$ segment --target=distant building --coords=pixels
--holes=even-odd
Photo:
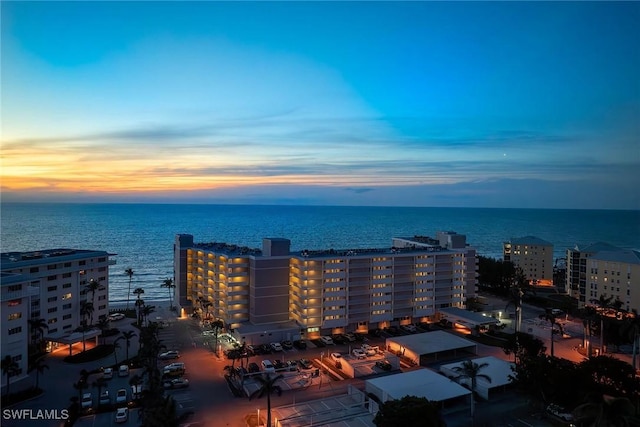
[[[613,298],[612,304],[618,300],[622,310],[629,311],[633,308],[640,309],[640,252],[632,250],[605,251],[597,252],[587,259],[588,286],[585,290],[585,297],[586,303],[599,300],[601,296]]]
[[[477,264],[475,249],[466,245],[466,237],[452,232],[439,232],[436,239],[423,236],[392,239],[392,248],[306,250],[290,252],[290,240],[279,238],[264,238],[262,250],[221,243],[193,243],[193,235],[177,234],[174,255],[177,299],[182,306],[210,313],[215,319],[220,319],[241,338],[264,341],[282,334],[303,335],[307,337],[358,330],[362,331],[431,319],[440,307],[465,307],[466,298],[475,294]]]
[[[513,238],[503,244],[503,257],[504,261],[510,261],[517,267],[521,268],[523,273],[528,280],[534,284],[540,284],[551,285],[553,281],[553,244],[542,239],[532,236],[517,238]]]
[[[620,251],[621,249],[607,243],[599,242],[580,248],[576,245],[574,249],[567,249],[566,254],[566,292],[578,300],[578,305],[581,309],[591,297],[592,289],[588,289],[587,285],[589,281],[590,275],[587,269],[587,260],[598,252],[605,251],[605,252]]]
[[[1,357],[10,356],[18,363],[18,370],[12,382],[26,375],[29,344],[39,338],[38,331],[30,330],[29,320],[43,319],[48,328],[43,330],[43,334],[49,349],[55,348],[59,343],[65,343],[65,338],[81,325],[80,307],[84,301],[93,302],[94,310],[92,314],[93,322],[108,315],[108,267],[111,262],[107,252],[99,251],[67,249],[53,249],[34,252],[10,252],[0,254],[0,279],[2,316],[1,329]],[[86,286],[93,279],[99,286],[94,293],[87,291]],[[2,375],[2,386],[6,385],[6,375]]]

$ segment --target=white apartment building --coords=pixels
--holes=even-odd
[[[466,297],[475,295],[477,262],[475,249],[467,246],[465,236],[447,232],[438,234],[438,240],[420,236],[408,238],[394,238],[391,248],[290,251],[290,241],[282,238],[264,238],[262,250],[221,243],[194,244],[192,235],[176,235],[175,263],[177,299],[183,307],[196,306],[205,301],[216,318],[222,319],[229,329],[252,330],[251,325],[265,333],[279,324],[287,323],[306,337],[351,331],[372,329],[427,320],[435,317],[439,307],[465,307]]]
[[[26,375],[28,344],[37,338],[37,331],[30,331],[29,320],[44,319],[49,329],[44,331],[49,350],[62,343],[68,343],[66,339],[81,325],[80,308],[83,302],[92,302],[94,307],[89,323],[96,323],[99,319],[108,315],[108,294],[109,284],[108,265],[115,263],[107,252],[101,251],[66,249],[53,249],[34,252],[9,252],[0,254],[2,321],[2,335],[1,356],[11,355],[20,365],[20,375]],[[93,280],[100,286],[93,292],[87,290],[87,284]],[[6,376],[2,377],[3,385],[6,381]]]
[[[587,286],[590,275],[588,272],[588,259],[599,252],[614,252],[621,251],[622,249],[604,242],[599,242],[585,246],[581,248],[577,245],[572,249],[567,249],[566,254],[566,290],[572,297],[578,299],[578,308],[583,308],[590,298],[592,298],[591,285]]]
[[[631,250],[620,250],[614,251],[598,251],[587,259],[588,287],[585,291],[585,302],[597,301],[601,296],[614,298],[612,302],[620,301],[622,310],[629,312],[632,308],[640,309],[640,252]]]
[[[504,261],[510,261],[517,267],[521,268],[526,278],[534,284],[552,285],[553,281],[553,244],[537,237],[531,236],[526,236],[519,238],[513,238],[503,244],[503,257]]]

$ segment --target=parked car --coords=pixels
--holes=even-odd
[[[343,344],[347,341],[345,337],[344,336],[340,334],[337,334],[332,336],[332,339],[335,344]]]
[[[353,356],[357,358],[358,359],[366,359],[366,355],[364,351],[361,349],[354,349],[352,352]]]
[[[186,364],[177,362],[168,365],[163,368],[163,376],[174,377],[179,377],[185,374],[185,365]]]
[[[291,349],[293,348],[293,344],[292,341],[288,340],[285,340],[281,342],[281,346],[285,349]]]
[[[126,403],[127,401],[127,393],[126,389],[122,388],[117,391],[115,400],[117,404],[122,403]]]
[[[248,366],[248,372],[251,373],[259,372],[260,371],[260,367],[255,362],[251,362]]]
[[[330,358],[335,361],[338,361],[342,359],[342,355],[341,354],[337,352],[334,352],[330,354]]]
[[[288,366],[284,362],[280,360],[276,360],[275,362],[274,360],[274,367],[276,371],[280,371],[288,369]]]
[[[390,371],[392,368],[392,366],[388,360],[381,360],[383,361],[378,361],[376,362],[376,366],[385,371]]]
[[[188,379],[182,378],[175,378],[175,379],[164,381],[163,386],[166,389],[170,389],[185,388],[189,386],[189,382]]]
[[[268,344],[262,344],[260,347],[261,354],[271,354],[272,352],[271,346]]]
[[[266,372],[274,373],[275,371],[275,367],[271,361],[267,359],[261,361],[262,370]]]
[[[121,377],[125,377],[129,375],[129,367],[126,365],[120,365],[118,372],[118,376]]]
[[[118,423],[123,423],[127,422],[128,418],[128,408],[124,407],[122,408],[118,408],[115,415],[115,422]]]
[[[311,369],[313,365],[312,364],[308,359],[303,359],[305,358],[298,360],[298,365],[303,369]]]
[[[332,337],[328,336],[321,336],[320,339],[320,341],[326,345],[333,345],[334,343]]]
[[[301,339],[299,340],[295,340],[292,345],[298,349],[302,349],[303,350],[307,348],[307,344],[305,340]]]
[[[100,395],[99,400],[99,404],[102,405],[107,405],[111,403],[111,402],[108,390],[104,390]]]
[[[112,379],[113,377],[113,369],[109,367],[103,369],[103,378],[106,379]]]
[[[82,396],[81,402],[81,406],[83,409],[87,409],[92,407],[93,403],[92,394],[90,393],[84,393]]]
[[[564,421],[571,421],[573,420],[573,416],[571,413],[560,406],[556,404],[549,404],[546,409],[547,411],[548,412],[563,420]]]
[[[377,354],[379,347],[377,346],[371,346],[367,344],[363,344],[361,347],[367,356],[373,356]]]
[[[294,360],[290,360],[286,362],[288,367],[290,371],[296,371],[299,369],[298,366],[298,362]]]
[[[356,341],[356,337],[355,334],[351,333],[347,333],[343,335],[348,342],[354,342]]]
[[[180,354],[179,351],[173,350],[159,354],[161,355],[157,356],[160,358],[158,359],[164,360],[175,359],[180,358]]]
[[[281,344],[277,342],[274,342],[270,344],[272,351],[276,352],[280,352],[283,351],[283,348]]]
[[[111,321],[116,321],[121,320],[125,318],[125,315],[122,313],[113,313],[108,316],[108,320]]]
[[[417,332],[417,329],[415,325],[411,324],[406,324],[408,325],[402,325],[401,328],[402,329],[409,333],[413,334]]]

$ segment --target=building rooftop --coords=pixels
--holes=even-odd
[[[57,258],[66,260],[77,259],[82,259],[92,255],[97,256],[113,256],[117,254],[111,254],[104,251],[92,250],[86,250],[60,248],[26,252],[5,252],[0,254],[0,265],[2,270],[8,269],[19,268],[25,265],[50,264],[56,261]]]
[[[474,342],[444,331],[434,331],[427,333],[393,337],[385,339],[387,343],[392,342],[398,345],[409,348],[416,354],[430,354],[471,347],[475,347],[478,345]]]
[[[622,249],[604,242],[595,242],[597,243],[590,244],[580,249],[578,245],[573,250],[584,252],[593,253],[601,251],[617,251]]]
[[[409,372],[391,375],[373,379],[367,380],[367,390],[372,386],[380,390],[388,397],[396,400],[408,395],[423,397],[431,401],[439,402],[457,397],[469,395],[471,392],[467,389],[446,377],[431,370],[426,368]]]
[[[629,264],[640,264],[640,252],[632,250],[623,250],[621,249],[616,251],[599,251],[594,254],[590,259],[595,259],[600,261],[604,261],[617,262]]]
[[[523,237],[515,238],[511,238],[510,243],[514,244],[525,245],[551,246],[553,246],[552,243],[537,237],[533,236],[525,236]]]
[[[381,254],[413,253],[426,252],[446,252],[451,250],[441,246],[439,240],[426,236],[417,235],[412,237],[407,237],[395,238],[417,243],[415,246],[399,247],[369,248],[335,249],[331,248],[314,250],[304,249],[297,251],[291,251],[289,255],[307,258],[330,257],[341,257],[362,255]],[[254,248],[221,242],[209,242],[205,243],[194,243],[193,248],[205,250],[224,254],[228,256],[263,256],[263,250]],[[273,242],[288,241],[286,238],[267,238]]]

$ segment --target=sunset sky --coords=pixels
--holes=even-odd
[[[557,2],[284,2],[280,3],[224,2],[1,2],[2,11],[2,152],[2,201],[162,202],[636,209],[640,207],[640,3]]]

